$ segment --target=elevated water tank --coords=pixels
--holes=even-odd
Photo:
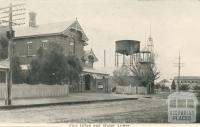
[[[134,40],[118,40],[120,41],[116,41],[116,52],[119,53],[126,55],[131,55],[137,53],[141,52],[140,51],[140,41]]]

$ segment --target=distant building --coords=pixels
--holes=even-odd
[[[192,88],[197,85],[200,86],[200,76],[180,76],[180,77],[179,79],[176,75],[173,80],[173,81],[177,87],[178,83],[180,84],[178,85],[189,85],[190,87],[191,88]]]
[[[160,86],[165,86],[171,88],[172,81],[165,79],[164,79],[160,81],[156,84],[162,85]]]
[[[28,27],[22,27],[14,28],[15,33],[14,44],[15,42],[14,51],[14,55],[19,57],[22,69],[25,71],[28,70],[31,60],[36,56],[37,50],[41,47],[46,50],[48,50],[49,41],[50,42],[55,42],[61,45],[64,49],[64,53],[66,56],[70,55],[74,55],[78,57],[80,60],[84,69],[83,70],[81,79],[80,84],[78,84],[72,89],[75,91],[82,91],[89,90],[98,91],[98,90],[102,91],[106,91],[107,85],[107,79],[109,74],[106,73],[101,71],[98,71],[93,68],[93,64],[98,60],[91,48],[91,50],[85,51],[84,48],[87,44],[88,38],[85,33],[78,21],[77,19],[74,21],[69,21],[47,24],[37,25],[36,20],[36,13],[32,12],[30,13],[29,14],[30,18]],[[100,86],[101,83],[101,87],[97,87]]]

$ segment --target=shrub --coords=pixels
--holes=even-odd
[[[181,84],[183,85],[179,85],[179,90],[188,91],[190,88],[191,87],[187,84]]]
[[[20,61],[18,57],[17,56],[13,57],[12,61],[13,59],[12,64],[12,70],[13,68],[12,73],[13,83],[18,84],[22,83],[24,79],[24,75],[23,77],[22,72],[20,65]]]
[[[82,69],[81,64],[79,60],[76,56],[65,56],[63,52],[63,48],[57,43],[55,43],[51,42],[47,50],[43,50],[42,48],[39,49],[37,53],[37,57],[31,61],[28,79],[29,83],[33,84],[37,84],[40,83],[52,85],[53,84],[61,84],[70,82],[70,83],[79,81],[79,74],[81,73]]]

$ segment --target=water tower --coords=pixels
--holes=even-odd
[[[123,56],[123,65],[125,65],[125,56],[130,56],[130,65],[134,64],[133,63],[133,58],[134,54],[139,53],[140,51],[140,41],[134,40],[119,40],[114,43],[116,43],[115,52],[115,66],[118,67],[119,65],[119,60],[118,58],[120,54]]]

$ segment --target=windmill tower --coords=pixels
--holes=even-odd
[[[149,36],[147,40],[147,49],[150,53],[150,60],[153,65],[154,62],[154,57],[155,53],[154,55],[154,49],[153,38],[151,34],[151,25],[150,27],[150,32]]]
[[[153,39],[151,33],[151,25],[150,27],[150,32],[149,36],[147,40],[147,46],[148,52],[149,50],[152,54],[154,49]]]
[[[154,83],[150,80],[148,79],[152,77],[150,76],[154,74],[153,73],[151,70],[152,66],[154,63],[154,50],[153,39],[151,35],[151,27],[150,29],[150,33],[148,38],[146,40],[146,34],[145,37],[145,44],[144,48],[140,51],[141,52],[137,54],[137,61],[134,61],[137,63],[139,71],[143,74],[143,79],[147,80],[146,81],[147,91],[148,94],[154,93]]]

